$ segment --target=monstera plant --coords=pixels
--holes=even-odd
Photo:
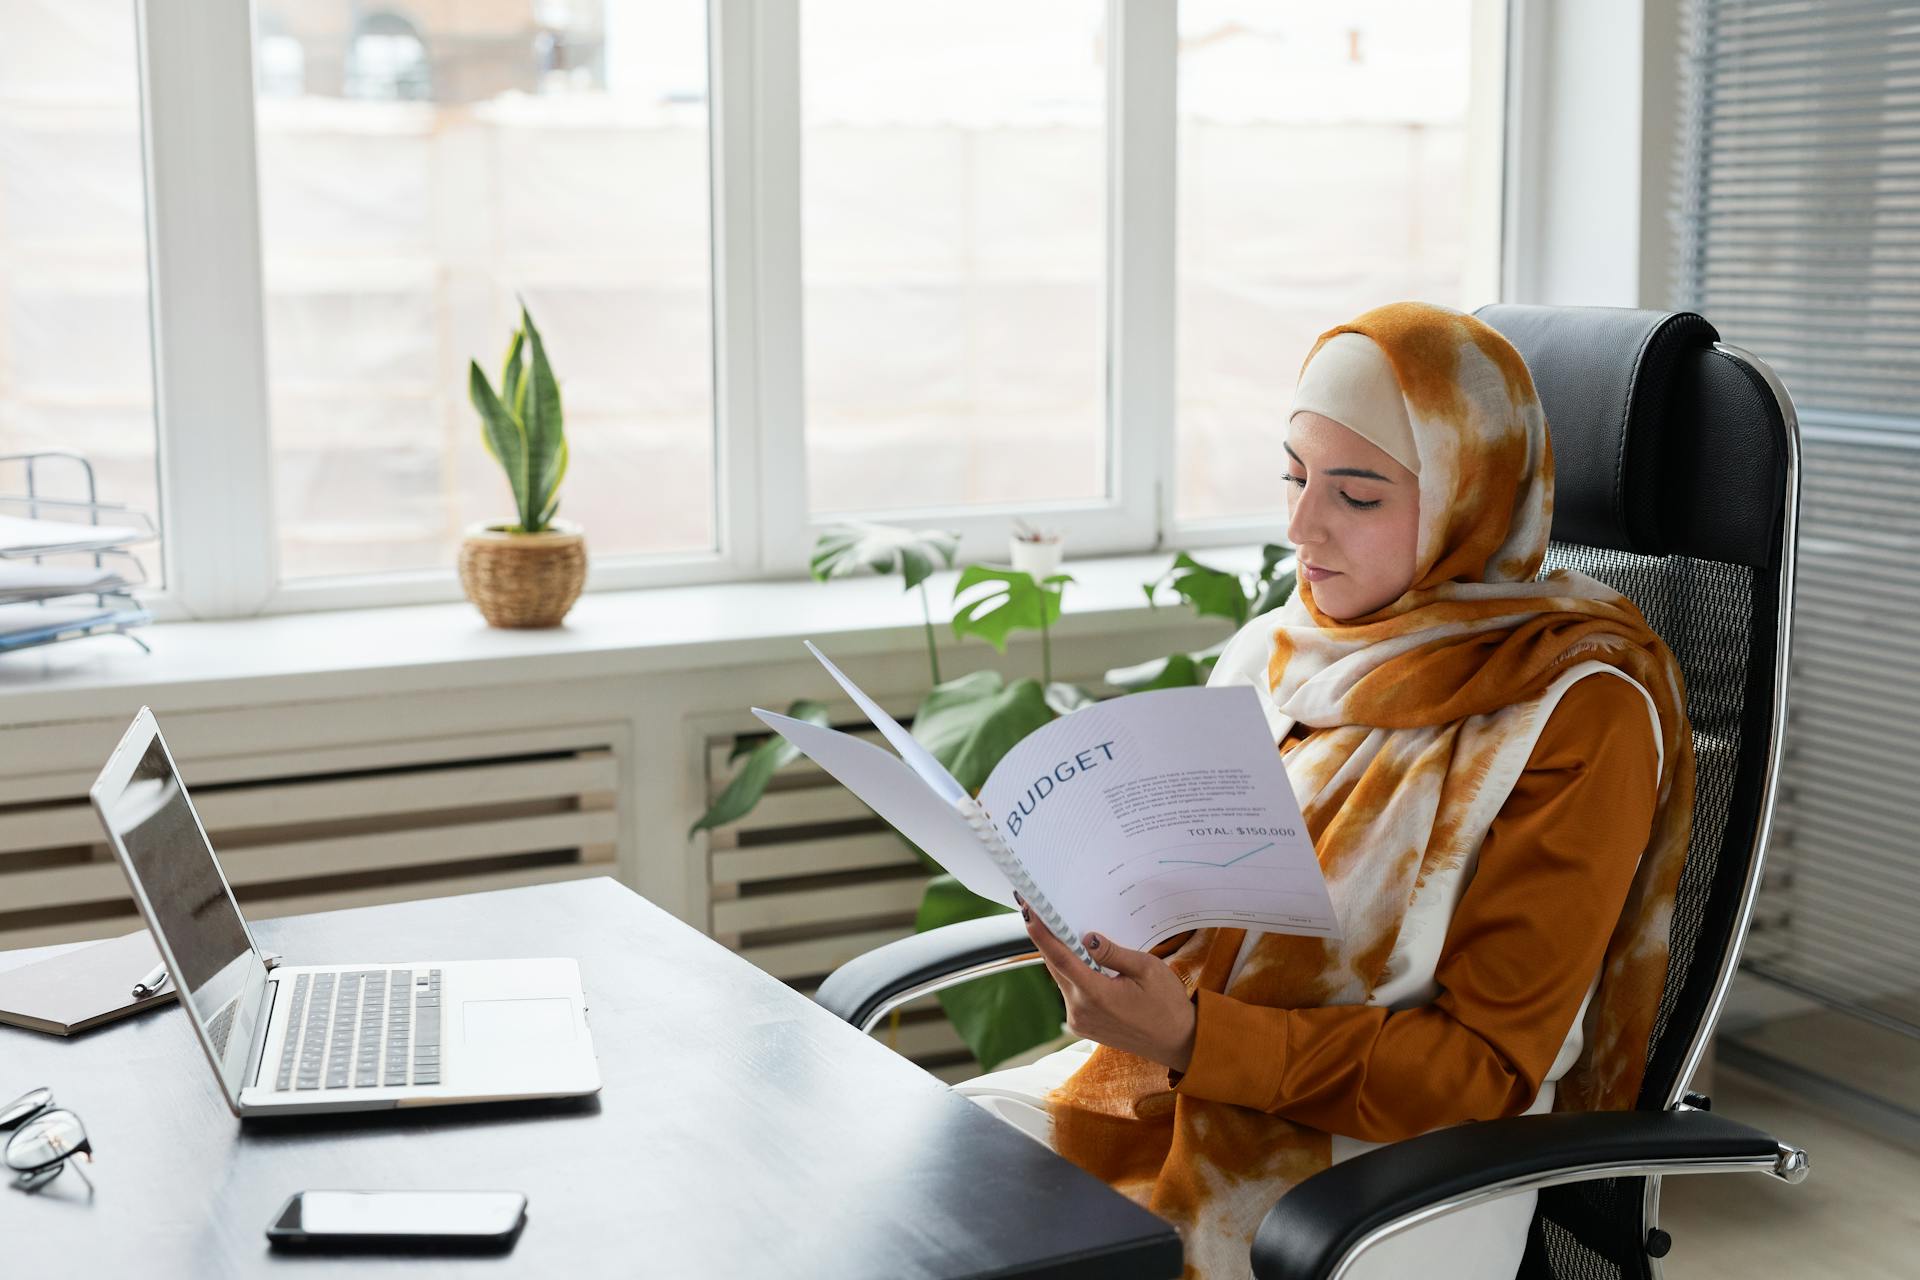
[[[907,591],[919,590],[932,684],[909,723],[912,733],[970,793],[977,793],[1000,758],[1035,728],[1097,700],[1094,691],[1052,680],[1049,633],[1061,615],[1062,592],[1072,577],[1055,573],[1040,579],[1002,566],[968,565],[954,587],[953,634],[984,639],[1002,654],[1015,631],[1038,631],[1043,641],[1040,675],[1007,679],[997,670],[985,669],[942,682],[926,585],[938,564],[952,569],[959,537],[940,531],[916,531],[869,524],[848,524],[825,532],[812,559],[812,574],[821,581],[862,570],[901,575]],[[1043,968],[1033,967],[981,979],[937,993],[944,1010],[979,1062],[987,1069],[1060,1035],[1064,1013],[1058,991]],[[1284,601],[1294,584],[1285,548],[1268,546],[1259,572],[1243,575],[1208,567],[1182,552],[1162,578],[1144,585],[1151,605],[1168,589],[1204,616],[1219,616],[1237,626]],[[731,758],[745,762],[692,832],[725,824],[749,813],[779,769],[800,754],[779,735],[745,735],[736,741]],[[973,894],[916,849],[931,873],[914,924],[921,931],[1008,910]],[[1173,655],[1106,673],[1105,683],[1124,692],[1203,683],[1224,641],[1208,650]],[[824,704],[802,699],[787,709],[791,716],[822,724],[828,719]]]
[[[1143,585],[1149,605],[1157,607],[1159,590],[1170,590],[1188,604],[1199,617],[1220,617],[1232,623],[1234,633],[1250,619],[1278,607],[1289,598],[1297,581],[1291,550],[1275,544],[1263,545],[1260,569],[1250,575],[1231,573],[1203,565],[1184,552],[1177,553],[1171,567],[1156,580]],[[1126,692],[1204,684],[1231,635],[1204,649],[1176,654],[1105,673],[1106,682]]]

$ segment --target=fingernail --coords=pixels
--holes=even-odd
[[[1016,890],[1013,895],[1017,904],[1023,907],[1026,905],[1023,898]]]
[[[1027,907],[1022,906],[1021,910],[1021,914],[1023,921],[1030,921],[1031,918],[1030,911]]]
[[[1101,948],[1103,943],[1099,936],[1096,934],[1089,933],[1085,939],[1086,946],[1090,950],[1097,950]]]

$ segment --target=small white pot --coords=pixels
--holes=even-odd
[[[1060,571],[1063,555],[1063,540],[1058,538],[1049,541],[1035,542],[1012,537],[1010,541],[1010,563],[1014,570],[1026,573],[1038,582]]]

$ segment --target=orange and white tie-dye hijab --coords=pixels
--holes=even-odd
[[[1551,529],[1553,467],[1545,419],[1524,361],[1500,334],[1471,316],[1426,304],[1402,303],[1376,308],[1320,337],[1360,333],[1385,352],[1405,405],[1418,455],[1420,511],[1414,583],[1400,598],[1368,615],[1339,622],[1319,611],[1306,581],[1286,605],[1247,624],[1221,655],[1210,684],[1249,683],[1260,693],[1277,743],[1300,724],[1311,731],[1283,756],[1343,925],[1339,940],[1218,929],[1193,932],[1168,958],[1188,986],[1279,1009],[1364,1003],[1389,976],[1409,918],[1445,922],[1470,876],[1479,847],[1525,766],[1547,716],[1545,696],[1598,667],[1613,667],[1647,692],[1658,722],[1662,764],[1653,829],[1587,1013],[1581,1057],[1559,1084],[1556,1108],[1625,1108],[1635,1101],[1667,965],[1667,925],[1692,826],[1693,757],[1678,663],[1630,600],[1588,576],[1562,569],[1538,581]],[[1054,1148],[1181,1228],[1191,1277],[1243,1276],[1259,1219],[1286,1189],[1330,1163],[1330,1137],[1276,1115],[1172,1092],[1165,1067],[1103,1046],[1049,1098]]]

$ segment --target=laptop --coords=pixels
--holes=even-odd
[[[486,961],[433,960],[269,967],[256,946],[150,710],[142,707],[89,793],[137,903],[231,1109],[242,1117],[580,1096],[598,1092],[600,1083],[577,962],[569,958]]]

